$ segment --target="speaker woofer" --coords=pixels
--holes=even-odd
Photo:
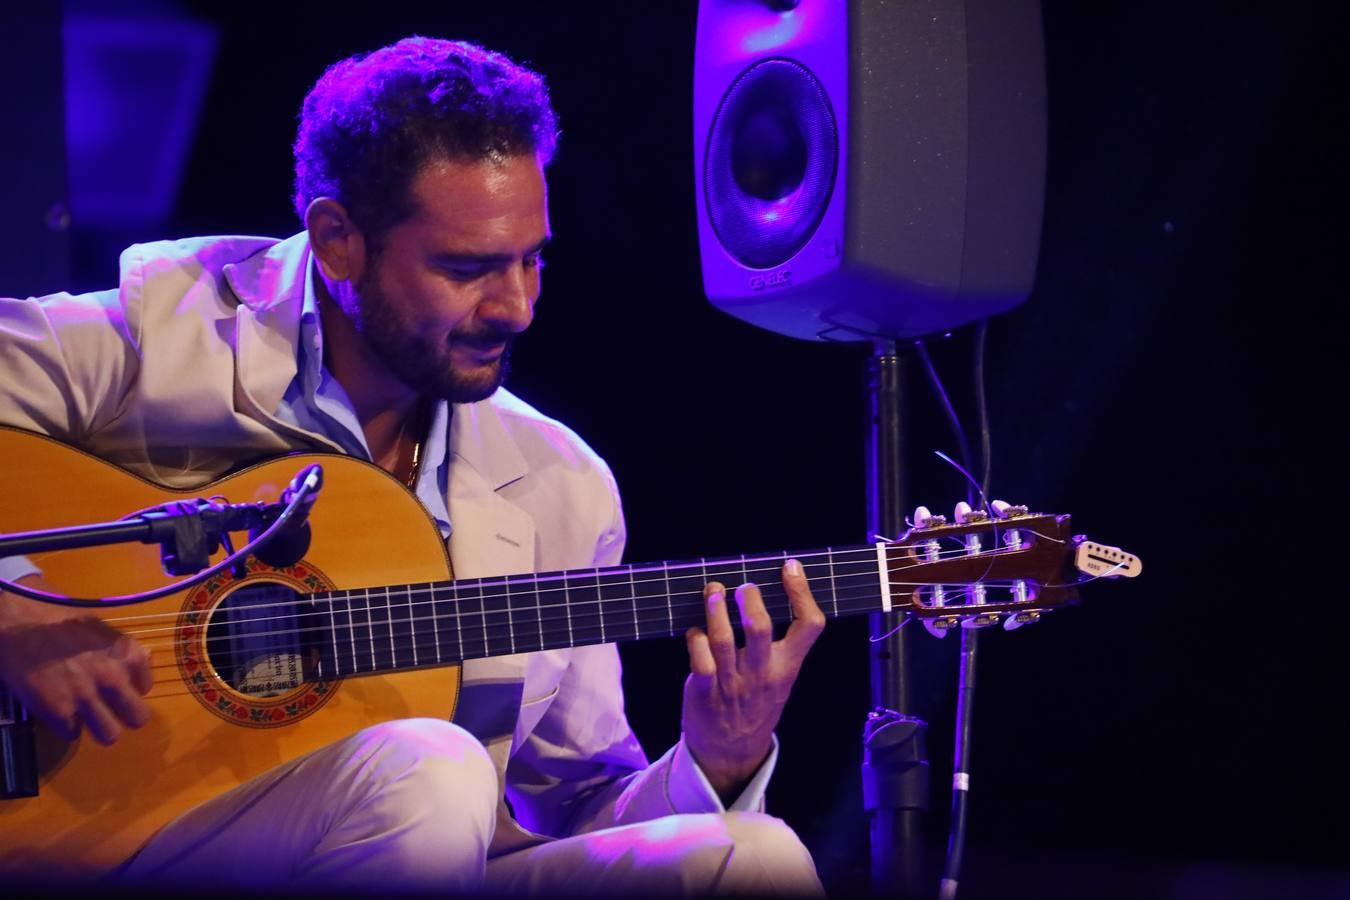
[[[824,88],[808,68],[787,59],[768,59],[747,68],[729,88],[712,120],[703,175],[709,218],[721,245],[743,266],[760,269],[777,267],[793,257],[811,238],[827,208],[834,185],[838,160],[838,137],[835,117]]]

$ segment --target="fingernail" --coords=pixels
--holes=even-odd
[[[708,604],[715,604],[723,602],[725,598],[724,591],[715,591],[708,596]]]
[[[804,574],[802,564],[796,559],[789,559],[786,564],[786,568],[788,573],[794,576],[800,576]]]

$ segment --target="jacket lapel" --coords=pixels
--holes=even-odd
[[[524,510],[497,494],[499,490],[525,476],[529,466],[490,401],[455,405],[450,426],[448,504],[452,526],[450,553],[456,576],[464,578],[523,573],[535,570],[535,532],[533,520]]]
[[[502,424],[498,411],[490,401],[455,406],[450,428],[448,506],[452,527],[449,549],[456,579],[525,573],[536,570],[534,522],[527,512],[499,495],[497,491],[527,475],[528,463]],[[468,661],[462,665],[461,692],[453,720],[480,739],[492,760],[503,788],[521,701],[526,662],[523,656],[513,655]],[[498,802],[496,827],[489,851],[490,857],[544,841],[516,824],[504,799]]]
[[[277,419],[274,414],[297,372],[297,347],[310,255],[307,235],[302,232],[238,263],[225,265],[223,276],[242,304],[235,317],[237,358],[235,393],[236,408],[273,429],[338,452],[344,452],[340,444]]]

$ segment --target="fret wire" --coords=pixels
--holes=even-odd
[[[420,662],[418,657],[416,645],[416,631],[415,616],[412,607],[412,591],[408,591],[405,595],[408,616],[407,621],[413,652],[413,663],[414,667],[419,666]],[[436,623],[433,616],[433,629],[436,630]],[[437,655],[437,661],[439,661],[439,652]]]
[[[367,633],[371,656],[371,670],[374,671],[378,666],[374,640],[374,625],[373,618],[370,607],[370,593],[368,588],[363,590],[365,609],[367,621]]]
[[[568,585],[568,579],[563,579],[564,603],[564,609],[566,614],[569,645],[575,645],[573,633],[573,628],[571,610],[570,589]],[[541,624],[542,622],[542,609],[541,611]]]
[[[603,591],[600,582],[599,569],[595,569],[594,575],[596,586],[596,596],[597,608],[600,614],[599,622],[601,641],[603,643],[607,642],[605,634],[604,621],[604,604]]]
[[[540,602],[540,592],[537,588],[531,592],[535,607],[535,617],[538,628],[539,636],[540,649],[544,648],[544,638],[542,624],[543,620],[542,609]]]
[[[834,565],[834,555],[833,548],[827,548],[827,558],[829,569],[830,584],[834,609],[836,617],[839,615],[838,606],[838,588]]]
[[[510,596],[510,583],[508,578],[505,582],[506,605],[508,632],[508,637],[512,654],[516,653],[514,630],[514,625],[511,607]]]
[[[638,620],[638,608],[636,589],[633,576],[633,569],[632,565],[627,565],[627,571],[629,586],[629,591],[632,601],[632,605],[634,628],[634,638],[641,638],[641,633]]]
[[[484,580],[479,578],[478,582],[479,604],[482,621],[483,631],[483,640],[484,654],[486,655],[489,649],[489,636],[486,607],[486,597],[484,589]]]
[[[441,663],[441,657],[439,627],[439,618],[435,613],[435,607],[434,592],[430,583],[428,583],[428,591],[431,595],[432,610],[433,638],[435,650],[436,663]],[[408,596],[410,626],[414,619],[414,615],[412,607],[411,592]],[[413,626],[413,632],[415,636],[416,631],[415,626]]]
[[[386,609],[387,626],[390,648],[391,660],[397,669],[397,657],[394,637],[393,620],[393,615],[390,592],[387,586],[383,591]]]
[[[671,595],[668,563],[662,562],[664,584],[666,601],[666,607],[668,622],[668,634],[674,637],[675,631],[673,617],[673,610],[671,604]]]
[[[460,654],[460,658],[463,659],[465,655],[463,629],[459,627],[459,623],[456,621],[456,628],[457,638]],[[455,582],[451,582],[451,591],[456,610],[458,608],[458,590],[455,586]]]
[[[330,602],[328,608],[330,623],[331,640],[333,651],[333,659],[334,677],[340,677],[340,665],[338,661],[337,636],[337,629],[334,604]]]
[[[356,620],[351,618],[351,595],[347,595],[345,599],[347,600],[347,640],[351,642],[351,672],[359,671],[356,668]]]

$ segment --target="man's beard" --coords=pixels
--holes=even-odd
[[[403,320],[377,286],[372,270],[358,287],[357,319],[353,324],[382,363],[412,390],[423,396],[459,403],[475,402],[487,398],[502,384],[509,370],[509,357],[515,334],[493,330],[482,330],[452,334],[448,342],[418,332],[413,325]],[[497,360],[470,373],[456,371],[451,362],[452,347],[458,343],[487,345],[505,344]]]

